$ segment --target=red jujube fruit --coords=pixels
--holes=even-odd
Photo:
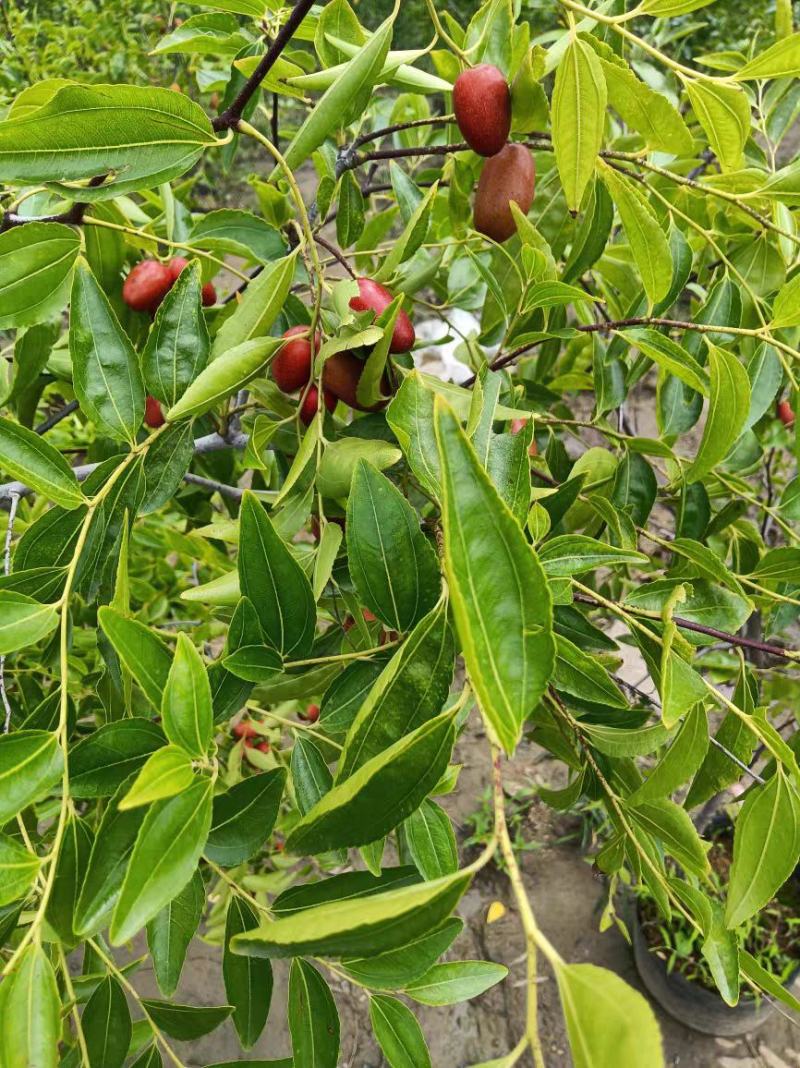
[[[373,310],[377,316],[381,314],[394,298],[393,294],[382,285],[368,278],[358,278],[359,295],[354,297],[350,301],[350,306],[353,310],[360,311]],[[390,348],[391,353],[403,353],[409,351],[415,343],[415,330],[408,315],[401,307],[396,320]]]
[[[501,152],[486,161],[479,180],[474,205],[474,225],[476,230],[501,244],[516,232],[516,225],[511,209],[511,201],[516,202],[523,214],[527,214],[533,202],[535,189],[535,162],[529,150],[520,144],[508,144]]]
[[[147,259],[136,264],[125,279],[122,290],[122,296],[125,303],[134,310],[142,312],[154,312],[172,285],[173,280],[168,266],[157,260]]]
[[[361,411],[377,411],[386,406],[387,400],[371,406],[361,405],[357,398],[358,383],[364,368],[364,362],[358,359],[352,352],[344,351],[333,355],[325,361],[322,378],[324,389],[353,409]],[[382,392],[388,392],[388,381],[385,376],[382,382]]]
[[[499,153],[507,141],[511,126],[512,113],[510,88],[505,77],[497,67],[489,64],[481,64],[460,74],[453,87],[453,106],[458,126],[465,140],[474,151],[482,156],[490,157]]]
[[[300,417],[303,423],[307,426],[311,423],[318,410],[318,390],[316,385],[312,385],[308,390],[302,403],[300,410]],[[333,412],[336,406],[337,398],[326,389],[323,392],[324,405],[329,412]]]
[[[144,423],[149,427],[155,429],[159,428],[166,422],[159,401],[151,395],[146,395]]]
[[[189,261],[185,258],[181,257],[173,257],[167,265],[173,283],[175,282],[182,271],[187,265]],[[216,290],[212,282],[203,285],[201,291],[201,298],[203,306],[211,306],[215,304],[217,299]]]
[[[785,426],[789,427],[793,426],[795,419],[795,414],[790,402],[785,399],[778,402],[776,409],[776,414]]]
[[[283,337],[289,339],[278,352],[271,365],[273,379],[283,392],[292,393],[306,385],[311,379],[313,359],[308,325],[297,325],[284,332]],[[314,353],[318,352],[321,344],[321,335],[315,332],[314,341]]]

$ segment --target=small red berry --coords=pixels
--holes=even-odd
[[[379,283],[371,279],[363,277],[356,279],[359,289],[359,295],[350,299],[350,307],[357,311],[373,310],[377,316],[381,314],[394,298],[393,294]],[[391,353],[403,353],[409,351],[415,343],[415,330],[407,313],[401,308],[396,319],[390,349]]]
[[[795,418],[795,414],[790,402],[785,399],[778,402],[776,410],[777,415],[784,425],[788,427],[794,426]]]
[[[289,339],[281,348],[272,362],[272,375],[276,383],[284,393],[292,393],[304,387],[310,380],[312,372],[312,357],[309,327],[304,325],[297,325],[284,332],[283,337]],[[319,333],[314,334],[314,353],[318,352],[321,344],[321,337]]]
[[[237,723],[233,726],[233,734],[238,739],[244,739],[246,742],[253,738],[258,736],[258,732],[254,728],[250,722],[244,720]]]
[[[173,257],[167,265],[172,280],[171,284],[175,282],[184,268],[186,267],[189,261],[183,257]],[[203,306],[211,306],[215,304],[217,299],[216,290],[213,284],[209,282],[202,286],[201,297]]]
[[[164,425],[165,419],[159,401],[151,395],[146,395],[144,423],[149,427],[155,429]]]
[[[314,704],[310,704],[307,708],[304,717],[307,722],[311,723],[315,723],[318,721],[320,713],[320,709],[318,705]]]
[[[316,385],[311,385],[307,392],[300,408],[300,417],[303,423],[307,426],[311,423],[318,410],[318,390]],[[334,411],[337,401],[336,397],[328,390],[324,390],[324,401],[326,409],[330,412]]]
[[[154,313],[172,284],[172,278],[168,266],[157,260],[149,259],[141,261],[132,268],[123,285],[122,296],[125,303],[134,310]]]
[[[266,754],[270,752],[271,747],[270,742],[266,740],[263,740],[254,746],[258,751]]]

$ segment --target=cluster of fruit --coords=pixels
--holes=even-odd
[[[453,86],[453,107],[458,127],[467,144],[478,154],[487,158],[479,179],[474,205],[474,225],[476,230],[498,243],[504,242],[517,231],[510,203],[515,202],[523,214],[527,214],[533,202],[535,189],[535,163],[530,151],[524,145],[508,142],[512,118],[511,92],[506,78],[498,68],[489,64],[482,64],[461,73]]]
[[[272,376],[281,390],[289,394],[306,389],[300,408],[300,418],[308,426],[318,409],[319,398],[317,386],[311,383],[314,355],[318,352],[321,340],[319,334],[314,335],[313,352],[309,326],[295,326],[285,332],[286,342],[272,362]],[[365,364],[356,353],[346,350],[334,354],[325,361],[322,374],[323,399],[328,410],[332,412],[339,400],[356,410],[371,410],[359,403],[357,396],[359,380]],[[359,293],[350,299],[350,307],[357,312],[373,311],[378,317],[394,300],[392,292],[370,278],[358,278]],[[415,341],[415,331],[408,314],[401,308],[395,322],[390,348],[391,353],[404,353],[410,351]]]

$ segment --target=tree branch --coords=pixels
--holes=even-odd
[[[281,27],[271,45],[242,89],[228,108],[211,121],[213,129],[218,132],[237,127],[245,108],[289,42],[311,8],[315,0],[298,0],[285,24]]]

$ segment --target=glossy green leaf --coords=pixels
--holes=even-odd
[[[33,943],[23,951],[13,971],[3,983],[2,1010],[0,1014],[0,1062],[9,1068],[56,1068],[59,1062],[58,1046],[61,1035],[61,1006],[55,974],[46,952],[41,945]]]
[[[725,171],[734,171],[742,166],[744,146],[750,133],[750,104],[747,95],[740,86],[703,79],[686,79],[685,84],[687,95],[697,119],[708,137],[709,143]]]
[[[84,500],[74,472],[62,454],[40,435],[8,419],[0,418],[0,468],[66,509],[74,508]]]
[[[362,958],[345,958],[341,966],[358,981],[363,983],[371,989],[384,990],[394,990],[403,988],[427,972],[441,955],[446,951],[463,928],[463,922],[454,916],[436,930],[422,935],[397,949]]]
[[[286,840],[286,850],[299,853],[318,853],[326,850],[367,845],[384,836],[415,810],[436,784],[446,768],[454,742],[453,712],[447,711],[421,725],[366,762],[322,798],[293,828]]]
[[[41,865],[40,859],[15,840],[5,835],[0,835],[0,907],[22,899],[26,896],[36,877]]]
[[[176,1004],[172,1002],[148,999],[142,999],[142,1005],[156,1026],[168,1035],[181,1041],[193,1041],[213,1031],[230,1016],[233,1010],[230,1005],[216,1006],[200,1006]]]
[[[348,500],[346,531],[349,568],[361,602],[389,627],[402,633],[408,630],[432,609],[439,597],[441,580],[435,551],[420,529],[418,517],[398,489],[366,460],[360,460],[356,466]]]
[[[539,549],[539,560],[547,577],[569,577],[593,570],[599,567],[610,567],[618,565],[645,565],[648,561],[648,557],[638,551],[617,547],[580,534],[559,535],[549,539]]]
[[[112,307],[87,264],[80,259],[76,267],[72,289],[69,334],[69,347],[72,364],[74,389],[83,410],[97,425],[99,430],[115,439],[133,442],[144,415],[145,391],[138,358]]]
[[[336,1068],[339,1054],[339,1017],[333,997],[328,986],[319,971],[307,961],[296,959],[292,961],[289,977],[288,1018],[294,1063],[313,1065],[317,1068]]]
[[[241,506],[238,567],[241,591],[255,606],[267,639],[281,655],[301,660],[309,653],[313,639],[316,615],[314,598],[308,578],[278,533],[263,507],[254,495],[246,492]]]
[[[709,746],[707,715],[702,705],[697,705],[689,712],[669,748],[648,774],[644,783],[635,790],[628,800],[632,805],[642,801],[668,797],[682,784],[695,774],[702,764]]]
[[[250,1049],[255,1043],[265,1027],[271,1003],[273,984],[272,966],[269,960],[261,960],[255,957],[238,955],[230,951],[230,942],[237,935],[258,927],[258,915],[247,902],[236,894],[232,893],[227,910],[222,968],[226,998],[233,1007],[232,1019],[243,1048]]]
[[[795,77],[800,75],[800,34],[794,33],[775,42],[748,62],[736,72],[735,77],[738,81],[785,77]]]
[[[277,816],[286,778],[286,771],[281,767],[246,779],[230,788],[227,793],[219,794],[214,798],[212,823],[204,851],[208,859],[225,867],[235,867],[255,855],[271,833]]]
[[[728,928],[737,927],[765,906],[793,871],[800,856],[800,798],[795,787],[780,768],[764,785],[757,786],[749,793],[735,822],[734,845],[724,922]]]
[[[445,565],[455,622],[469,676],[488,724],[505,750],[511,754],[519,740],[524,719],[540,699],[554,666],[551,596],[540,563],[518,524],[498,496],[448,405],[436,398],[436,430],[442,476]]]
[[[209,336],[201,306],[201,275],[199,261],[194,261],[184,269],[158,308],[142,354],[142,371],[147,392],[169,407],[175,405],[186,389],[197,377],[207,364],[210,346]]]
[[[90,189],[83,185],[72,187],[74,197],[89,200],[107,199],[119,193],[168,181],[190,169],[205,148],[216,142],[209,120],[200,106],[185,94],[151,86],[66,84],[38,109],[0,124],[0,181],[25,184],[44,182],[80,183],[100,174],[113,175],[103,185]],[[42,143],[47,145],[47,152],[41,152]]]
[[[139,507],[139,515],[152,514],[174,497],[180,487],[194,457],[194,443],[192,426],[189,422],[170,427],[158,437],[148,449],[143,462],[143,470],[145,478],[145,493]]]
[[[73,747],[69,755],[70,790],[73,797],[84,798],[111,796],[124,780],[143,765],[149,756],[165,744],[164,734],[158,725],[142,718],[135,717],[104,725]]]
[[[690,482],[702,479],[722,461],[736,441],[746,421],[750,405],[750,386],[746,371],[735,355],[728,351],[710,344],[709,349],[710,381],[710,396],[707,417],[702,439],[696,456],[686,472],[686,479]]]
[[[366,460],[380,471],[387,469],[395,465],[402,457],[400,450],[387,442],[350,437],[340,439],[327,445],[322,455],[322,459],[317,474],[317,487],[323,496],[335,499],[346,498],[350,492],[354,475],[361,461]]]
[[[341,957],[371,956],[397,949],[438,928],[450,914],[470,883],[470,874],[460,872],[432,882],[406,886],[371,895],[323,903],[280,918],[232,940],[233,951],[273,958],[283,958],[306,955]]]
[[[424,879],[431,880],[453,873],[458,870],[458,851],[456,839],[450,819],[441,807],[427,798],[420,807],[403,823],[403,831],[406,845],[415,865]]]
[[[97,987],[86,1005],[81,1018],[81,1026],[85,1040],[91,1068],[121,1068],[126,1058],[131,1039],[132,1025],[125,993],[117,980],[109,974]]]
[[[8,230],[0,235],[0,305],[3,309],[0,315],[0,329],[26,326],[42,322],[55,313],[61,312],[67,303],[71,273],[80,250],[80,237],[75,229],[59,223],[31,223]]]
[[[397,999],[383,995],[376,995],[370,998],[369,1006],[370,1018],[374,1034],[390,1068],[431,1068],[431,1061],[422,1030],[414,1015],[406,1005]]]
[[[559,992],[566,1021],[570,1047],[575,1068],[611,1068],[622,1063],[628,1068],[663,1068],[664,1061],[659,1028],[652,1009],[644,997],[611,971],[586,963],[560,965],[556,970]]]
[[[235,311],[221,326],[214,339],[211,355],[212,361],[251,340],[265,337],[276,320],[286,300],[295,272],[297,257],[296,252],[276,261],[263,270],[247,287]]]
[[[453,636],[447,618],[447,605],[443,601],[419,623],[382,671],[361,705],[348,732],[337,769],[337,782],[341,782],[370,759],[378,756],[390,746],[439,713],[444,705],[453,676],[455,652]]]
[[[178,745],[167,745],[151,754],[143,765],[125,798],[121,801],[119,807],[123,811],[176,795],[191,786],[194,779],[191,756]]]
[[[205,756],[213,735],[213,716],[211,691],[205,665],[201,656],[186,634],[179,633],[174,658],[164,690],[162,706],[162,722],[166,736],[174,745],[182,747],[188,754],[197,758]]]
[[[0,736],[0,827],[46,793],[62,774],[63,766],[63,756],[55,733],[37,730],[23,730]]]
[[[51,605],[43,604],[21,593],[11,590],[0,590],[0,657],[4,655],[34,644],[52,632],[58,624],[59,618],[57,613]]]
[[[165,997],[171,997],[177,988],[189,946],[202,918],[206,897],[205,887],[201,874],[197,871],[181,892],[147,923],[147,943],[153,962],[153,970],[160,990]]]
[[[434,393],[425,386],[420,373],[412,372],[406,376],[387,410],[387,420],[395,434],[410,467],[423,486],[429,493],[438,498],[440,490],[439,460],[433,424]]]
[[[172,407],[166,413],[166,420],[173,422],[203,414],[225,399],[231,396],[266,369],[271,358],[282,343],[281,339],[272,337],[255,337],[225,351],[214,359],[191,383]]]
[[[482,961],[457,961],[435,965],[424,975],[406,987],[406,993],[416,1001],[428,1005],[442,1006],[455,1004],[478,996],[507,976],[509,970],[503,965]]]
[[[138,621],[128,618],[111,607],[103,606],[98,611],[99,623],[125,666],[138,683],[155,709],[160,712],[171,666],[170,654],[165,646],[152,630]]]
[[[694,826],[685,810],[667,799],[662,799],[655,801],[637,802],[626,806],[635,823],[660,840],[666,850],[687,870],[701,877],[708,874],[709,868],[706,852]]]
[[[46,911],[47,922],[66,946],[73,947],[80,941],[76,929],[76,906],[86,873],[93,842],[92,831],[87,823],[76,816],[71,816],[66,823],[56,866],[55,876]]]
[[[176,887],[183,887],[192,876],[204,847],[211,823],[212,805],[212,786],[210,780],[199,780],[179,795],[156,803],[150,808],[139,831],[122,888],[115,908],[110,930],[111,942],[117,946],[128,940],[161,910],[175,895]]]
[[[603,142],[607,96],[607,89],[602,67],[593,50],[582,39],[572,36],[557,68],[552,100],[552,128],[556,163],[569,210],[574,212],[579,209],[585,189],[593,174],[597,155]]]

